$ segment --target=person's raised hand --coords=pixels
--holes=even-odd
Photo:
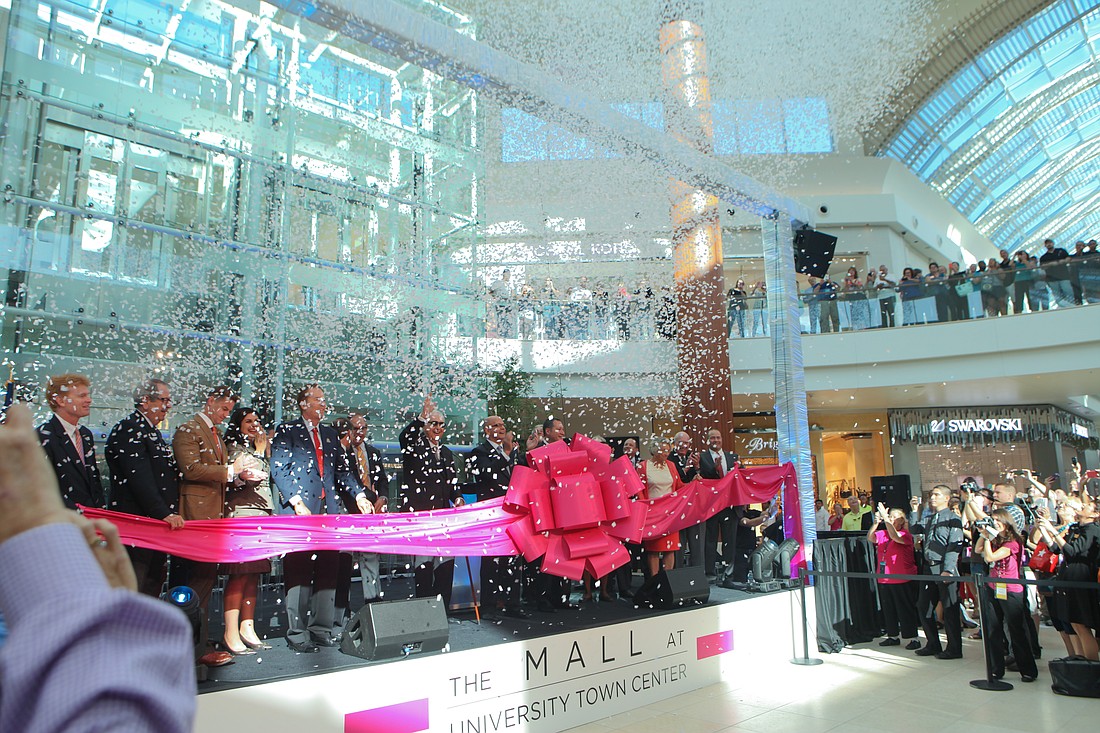
[[[6,422],[0,428],[0,543],[23,532],[46,524],[71,521],[72,513],[64,507],[55,475],[33,429],[31,412],[25,404],[16,403],[8,409]]]
[[[121,542],[117,528],[111,522],[101,519],[90,520],[76,513],[71,513],[71,519],[80,528],[109,584],[115,588],[121,588],[137,592],[137,582],[129,556]]]

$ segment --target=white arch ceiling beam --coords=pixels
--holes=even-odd
[[[490,96],[500,101],[563,127],[651,167],[658,175],[670,177],[719,197],[729,205],[762,217],[777,212],[813,225],[813,217],[808,207],[737,171],[726,164],[618,112],[610,104],[553,79],[539,67],[518,60],[390,0],[372,0],[366,4],[358,0],[271,0],[273,5]]]

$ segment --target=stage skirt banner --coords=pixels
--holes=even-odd
[[[599,578],[630,560],[624,543],[656,538],[693,526],[730,507],[771,500],[783,488],[785,511],[798,516],[797,482],[793,464],[735,469],[719,480],[693,480],[678,491],[653,500],[635,499],[643,486],[633,466],[626,457],[611,461],[610,447],[577,434],[571,446],[558,442],[528,453],[530,467],[516,466],[506,496],[456,508],[420,512],[355,515],[290,515],[187,521],[182,529],[172,530],[162,521],[94,508],[82,508],[87,517],[108,519],[117,526],[124,543],[203,562],[232,563],[272,557],[291,552],[328,550],[406,555],[469,556],[522,555],[532,562],[541,557],[543,571],[578,581],[586,571]]]

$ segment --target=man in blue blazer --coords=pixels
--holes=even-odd
[[[324,393],[320,385],[310,384],[299,390],[296,397],[302,419],[279,424],[271,444],[271,479],[276,490],[280,513],[304,516],[314,514],[338,514],[342,513],[339,493],[345,491],[354,496],[361,492],[352,475],[336,431],[332,427],[320,424],[328,410]],[[333,635],[335,593],[339,567],[339,551],[306,551],[286,554],[283,564],[288,623],[287,640],[291,649],[306,653],[319,651],[317,645],[336,646],[339,642]]]
[[[80,420],[88,416],[92,402],[90,394],[90,381],[85,375],[69,373],[50,378],[46,387],[47,403],[54,414],[49,420],[36,428],[40,442],[46,452],[57,478],[63,501],[68,509],[76,509],[77,504],[98,508],[105,507],[105,498],[96,459],[93,436],[89,429],[79,424]]]

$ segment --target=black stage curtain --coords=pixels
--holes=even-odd
[[[875,582],[871,579],[856,578],[814,577],[815,603],[817,618],[817,638],[819,651],[829,653],[837,652],[847,645],[870,641],[880,635],[882,627]],[[813,563],[816,570],[831,572],[874,572],[876,568],[875,548],[861,534],[842,538],[817,540],[814,545]]]

